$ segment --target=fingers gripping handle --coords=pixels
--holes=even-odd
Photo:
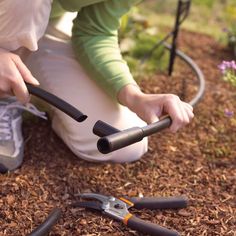
[[[150,222],[147,222],[138,218],[134,216],[131,216],[128,221],[126,225],[132,229],[137,230],[137,231],[148,235],[157,236],[180,236],[178,233],[178,232],[167,229],[157,225]]]
[[[71,105],[58,97],[42,89],[34,86],[30,84],[26,83],[27,89],[30,91],[28,92],[42,99],[52,105],[56,107],[68,115],[72,118],[79,122],[85,121],[84,120],[88,117]]]

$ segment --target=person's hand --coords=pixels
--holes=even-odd
[[[23,103],[27,103],[29,99],[29,95],[25,82],[27,82],[34,85],[39,85],[39,83],[32,75],[19,56],[3,49],[0,49],[0,97],[2,97],[8,95],[15,95],[19,101]]]
[[[138,86],[131,84],[124,86],[119,92],[118,95],[118,101],[123,105],[127,106],[130,110],[134,112],[143,120],[150,124],[151,123],[158,121],[160,117],[167,114],[171,117],[172,121],[170,128],[171,132],[175,132],[182,127],[189,123],[194,116],[192,106],[187,103],[180,100],[178,96],[171,94],[146,94],[141,91]]]

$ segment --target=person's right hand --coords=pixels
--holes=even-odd
[[[39,85],[39,83],[33,76],[29,70],[18,55],[3,49],[0,49],[0,97],[2,97],[8,95],[15,95],[19,101],[23,103],[27,103],[29,100],[29,93],[26,86],[25,82],[27,82],[34,85]]]

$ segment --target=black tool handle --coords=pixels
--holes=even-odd
[[[115,128],[112,126],[100,120],[98,120],[95,124],[93,128],[93,133],[98,136],[101,137],[102,137],[113,134],[120,132],[120,130]]]
[[[85,115],[76,108],[71,105],[58,97],[38,87],[36,87],[30,84],[26,83],[27,88],[29,92],[30,93],[42,99],[52,105],[56,107],[74,119],[79,122],[85,121],[84,120],[88,117]]]
[[[181,197],[166,197],[168,198],[163,197],[159,198],[151,197],[138,198],[138,197],[129,198],[129,199],[134,205],[133,207],[137,209],[144,209],[142,208],[151,209],[178,209],[187,207],[188,201],[186,197],[179,196]]]
[[[143,139],[143,132],[142,128],[137,127],[133,127],[133,128],[128,129],[120,132],[103,137],[99,139],[97,143],[97,147],[100,152],[104,154],[117,150],[124,147],[140,141]]]
[[[31,232],[28,236],[44,236],[48,234],[53,226],[55,225],[58,220],[61,216],[61,210],[59,208],[55,208],[49,215],[48,217],[44,222]]]
[[[137,230],[137,231],[148,235],[157,236],[180,236],[178,232],[170,230],[153,223],[142,220],[134,216],[131,216],[128,221],[126,225],[132,229]]]
[[[160,131],[170,126],[172,121],[170,117],[169,116],[159,121],[146,126],[141,128],[142,127],[135,127],[118,132],[103,137],[99,139],[97,143],[97,147],[100,152],[104,154],[106,154],[119,149],[135,143],[140,141],[145,137]]]

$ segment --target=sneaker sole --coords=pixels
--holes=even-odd
[[[13,157],[0,156],[0,173],[6,173],[8,171],[12,171],[20,167],[23,161],[24,152],[24,148],[22,144],[22,148],[21,146],[20,151],[18,155],[18,156],[13,158]]]

